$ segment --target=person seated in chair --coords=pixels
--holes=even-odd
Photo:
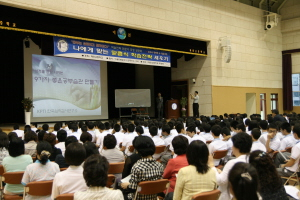
[[[42,141],[40,142],[39,142],[36,148],[37,156],[37,160],[33,163],[27,166],[21,182],[24,186],[30,182],[38,181],[42,181],[53,180],[56,174],[60,172],[59,166],[55,163],[54,162],[50,162],[49,158],[51,154],[52,149],[51,145],[47,142],[46,141]],[[32,196],[28,194],[27,194],[25,198],[26,200],[29,199],[35,199],[40,198],[46,200],[51,200],[51,196],[50,195],[46,196]]]
[[[115,136],[110,134],[108,134],[108,135],[104,137],[104,147],[101,152],[99,148],[99,150],[101,155],[105,157],[108,161],[110,163],[124,162],[124,154],[118,149],[116,147],[117,142]]]
[[[83,191],[87,189],[87,186],[83,177],[83,171],[82,164],[84,161],[86,157],[86,153],[85,149],[82,144],[81,144],[77,142],[73,142],[68,145],[65,152],[65,157],[66,163],[70,165],[65,171],[60,172],[56,174],[53,182],[51,198],[55,199],[58,195],[68,193],[73,193],[77,191]]]
[[[130,194],[125,194],[125,199],[132,199],[134,198],[134,194],[137,188],[138,184],[139,183],[145,181],[154,181],[162,178],[163,170],[163,165],[158,162],[154,159],[153,160],[152,156],[155,152],[155,146],[153,140],[149,137],[142,136],[138,136],[134,141],[137,152],[142,156],[142,159],[138,160],[132,168],[131,173],[131,177],[129,181],[129,182],[122,183],[121,186],[124,190],[126,189],[129,193]],[[156,194],[152,195],[146,195],[140,194],[138,193],[137,199],[156,199]]]
[[[210,154],[213,155],[215,151],[224,150],[228,150],[228,146],[226,142],[222,141],[220,138],[221,130],[222,130],[220,126],[218,125],[214,125],[211,129],[212,135],[214,138],[214,140],[210,143],[208,147],[209,151]],[[214,159],[214,165],[217,166],[219,165],[220,161],[220,159]]]
[[[106,158],[98,154],[94,154],[94,155],[89,156],[86,160],[83,167],[83,176],[85,181],[88,188],[86,191],[76,191],[74,195],[74,200],[81,200],[88,199],[99,200],[106,199],[119,200],[123,200],[123,195],[121,191],[119,190],[111,190],[105,186],[107,181],[109,164]]]
[[[24,149],[25,151],[24,145],[24,141],[17,137],[13,137],[9,144],[8,150],[10,156],[4,158],[2,164],[4,168],[4,172],[14,172],[25,171],[26,167],[33,162],[32,157],[29,155],[24,155]],[[6,184],[4,188],[4,194],[11,195],[19,194],[23,194],[24,187],[21,183],[19,184]]]

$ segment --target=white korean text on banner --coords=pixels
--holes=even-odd
[[[144,48],[137,48],[128,46],[118,45],[103,43],[93,42],[81,40],[66,38],[58,37],[54,37],[54,55],[59,56],[77,58],[86,59],[106,61],[115,62],[137,64],[145,65],[160,66],[169,67],[171,66],[170,62],[171,60],[170,56],[170,52],[155,50],[148,49]]]

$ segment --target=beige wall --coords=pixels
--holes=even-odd
[[[298,0],[288,0],[284,5],[282,9],[281,8],[282,20],[282,24],[283,50],[285,50],[300,49],[300,1]],[[300,53],[295,53],[293,54],[292,55],[292,73],[300,73]],[[300,113],[300,106],[295,106],[297,107],[293,107],[293,112]]]
[[[292,54],[292,73],[300,73],[300,52],[298,53],[296,53]]]
[[[223,88],[233,88],[248,87],[252,89],[265,88],[273,88],[277,90],[282,87],[281,64],[282,39],[281,28],[281,23],[270,31],[264,31],[265,21],[262,10],[231,0],[50,0],[0,0],[0,3],[26,9],[65,16],[121,26],[182,37],[208,41],[208,57],[196,57],[192,60],[188,62],[181,60],[178,63],[178,68],[172,70],[172,80],[189,79],[189,91],[198,90],[200,95],[200,104],[201,114],[207,115],[216,114],[226,108],[219,108],[220,102],[213,101],[214,89],[211,87],[222,86],[227,86]],[[232,61],[226,65],[223,60],[224,54],[218,47],[218,43],[219,37],[230,36],[232,48]],[[191,78],[196,78],[196,84],[192,83]],[[245,98],[245,93],[243,89],[240,95]],[[229,107],[235,109],[236,103]],[[193,108],[190,105],[190,114]],[[245,107],[240,107],[239,111],[243,109]]]
[[[279,97],[278,102],[279,107],[278,109],[280,113],[283,113],[282,88],[267,88],[245,87],[238,87],[218,86],[212,86],[213,111],[214,114],[219,115],[226,113],[230,114],[231,113],[247,113],[246,106],[247,106],[246,95],[248,93],[256,93],[256,113],[260,114],[260,94],[265,92],[266,96],[266,106],[267,114],[271,114],[270,97],[271,93],[277,93]]]
[[[281,8],[282,20],[282,24],[283,50],[287,50],[296,49],[300,48],[300,1],[298,0],[288,0],[284,5],[282,9]]]

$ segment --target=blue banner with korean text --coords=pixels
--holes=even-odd
[[[136,64],[147,65],[158,66],[171,67],[171,61],[170,52],[143,48],[138,48],[122,45],[117,45],[105,43],[101,43],[67,38],[58,37],[54,37],[54,55],[57,56],[77,58],[85,59],[106,61],[115,62]]]

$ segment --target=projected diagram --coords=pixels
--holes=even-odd
[[[37,55],[32,55],[32,65],[33,101],[35,107],[33,110],[33,117],[44,117],[67,116],[78,116],[97,115],[101,115],[101,93],[100,70],[100,62],[98,61],[87,60],[57,57]]]

